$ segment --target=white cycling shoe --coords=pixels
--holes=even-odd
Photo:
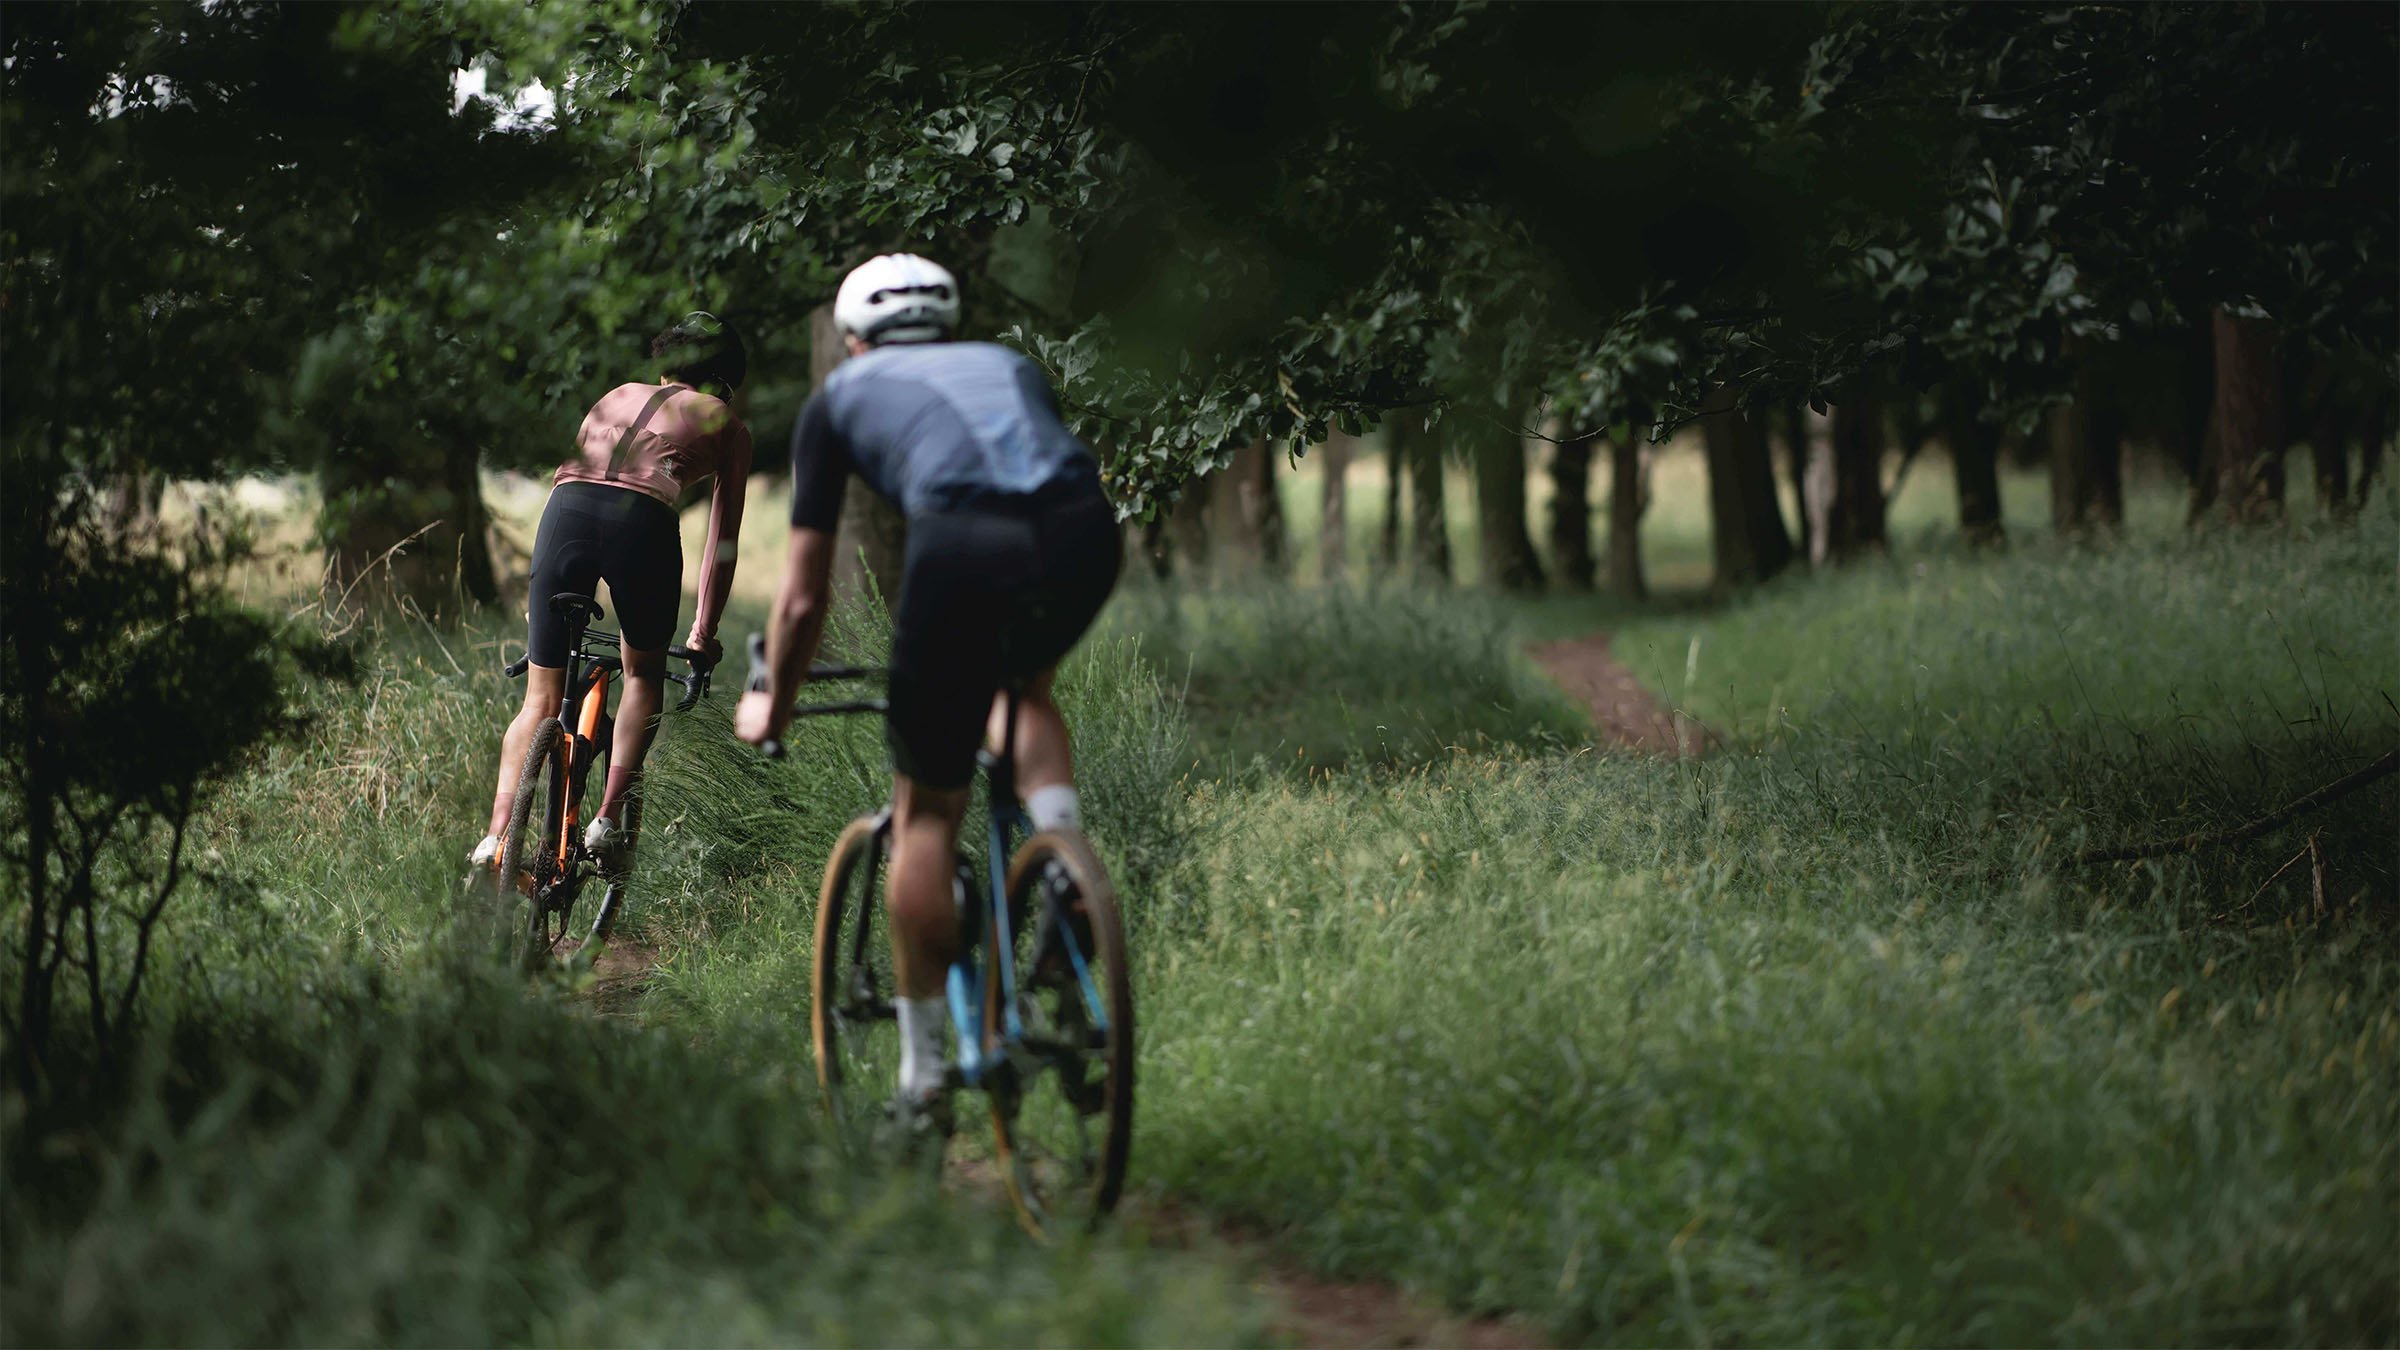
[[[470,865],[476,867],[496,867],[502,844],[501,839],[496,835],[487,835],[471,850],[469,858]]]
[[[585,848],[601,865],[604,871],[611,872],[621,870],[628,841],[626,834],[618,822],[602,814],[594,818],[587,827],[584,840]]]

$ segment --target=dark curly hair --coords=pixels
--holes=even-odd
[[[747,379],[747,353],[742,339],[730,324],[705,311],[692,311],[656,335],[650,346],[650,355],[661,360],[660,370],[671,379],[726,399]]]

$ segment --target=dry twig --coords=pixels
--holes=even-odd
[[[2400,748],[2386,753],[2364,767],[2316,789],[2266,815],[2235,828],[2212,832],[2197,832],[2174,838],[2127,846],[2078,851],[2070,861],[2076,865],[2117,861],[2129,861],[2195,850],[2209,846],[2235,843],[2252,838],[2288,821],[2306,811],[2346,795],[2393,772],[2400,764]]]

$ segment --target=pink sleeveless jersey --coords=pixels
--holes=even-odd
[[[581,481],[610,484],[643,492],[673,507],[678,505],[685,490],[712,474],[719,476],[719,492],[729,484],[738,491],[744,484],[751,460],[751,438],[745,425],[723,401],[688,387],[629,384],[619,385],[593,405],[578,430],[578,455],[560,466],[553,484]],[[673,390],[633,435],[620,457],[614,451],[661,388]]]
[[[613,389],[590,408],[577,434],[578,454],[557,469],[553,486],[574,482],[596,483],[641,492],[675,509],[686,489],[713,475],[715,479],[699,584],[695,635],[713,636],[730,585],[736,550],[730,542],[738,535],[752,455],[751,433],[724,401],[689,387],[628,383]],[[644,421],[643,412],[663,389],[670,391]],[[639,428],[628,441],[625,431],[639,422]]]

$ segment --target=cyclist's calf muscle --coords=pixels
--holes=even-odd
[[[488,833],[496,838],[504,829],[521,769],[535,729],[560,706],[564,693],[564,669],[529,664],[525,674],[525,700],[504,734],[493,812]]]

